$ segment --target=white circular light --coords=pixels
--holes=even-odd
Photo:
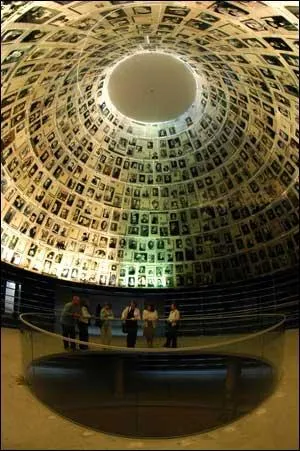
[[[189,65],[185,63],[179,58],[169,54],[161,52],[141,52],[125,58],[118,62],[112,69],[108,77],[106,85],[108,105],[113,105],[118,112],[129,119],[143,123],[158,123],[170,121],[176,119],[187,111],[195,101],[197,90],[197,81],[194,74]]]

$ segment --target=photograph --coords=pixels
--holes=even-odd
[[[35,64],[29,64],[22,66],[17,69],[13,77],[14,78],[23,76],[30,72],[33,69],[34,65]],[[34,132],[37,129],[33,129]]]
[[[162,21],[162,23],[173,24],[179,24],[181,23],[183,19],[181,17],[167,16],[163,16]]]
[[[234,17],[242,17],[249,14],[249,12],[248,11],[237,6],[236,3],[223,1],[218,1],[208,8],[219,14],[223,14],[227,15]]]
[[[269,65],[274,66],[283,66],[283,64],[280,59],[279,57],[272,55],[261,55],[261,56]]]
[[[1,42],[3,43],[15,41],[17,39],[24,33],[24,30],[12,29],[14,30],[9,30],[5,31],[1,37]]]
[[[211,24],[197,20],[193,19],[189,19],[191,20],[187,21],[185,25],[199,31],[201,30],[205,30],[211,27]]]
[[[262,23],[256,20],[252,19],[250,19],[242,21],[242,23],[252,30],[257,32],[262,31],[266,31],[267,29],[267,27]]]
[[[14,49],[16,50],[11,51],[2,61],[2,65],[15,63],[19,61],[23,56],[25,53],[24,51]],[[32,67],[34,66],[32,65],[31,65]]]
[[[21,42],[33,42],[41,40],[48,32],[43,32],[39,30],[34,30],[27,34],[22,38]]]
[[[244,48],[248,48],[248,47],[245,43],[245,42],[239,39],[233,38],[232,38],[225,41],[227,42],[234,47],[239,49]]]
[[[288,21],[286,18],[280,15],[277,16],[263,17],[261,19],[265,24],[269,26],[271,30],[273,29],[277,30],[281,30],[281,29],[289,31],[296,31],[298,30],[297,26]]]
[[[149,6],[137,6],[132,8],[133,10],[134,15],[144,15],[151,14],[151,7]]]
[[[184,17],[188,15],[190,11],[190,9],[185,7],[167,6],[166,7],[164,13],[166,14],[178,16]]]
[[[276,37],[264,37],[263,39],[272,47],[277,50],[288,51],[292,51],[292,49],[282,38]]]
[[[55,10],[38,6],[30,9],[22,15],[16,19],[15,18],[15,22],[30,23],[42,24],[59,14],[59,12]]]
[[[281,53],[282,57],[284,58],[288,65],[292,66],[299,67],[299,56],[292,55]]]

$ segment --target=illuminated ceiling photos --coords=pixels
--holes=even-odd
[[[2,212],[2,260],[20,267],[79,282],[126,287],[179,287],[245,279],[293,266],[297,259],[298,209],[298,46],[296,20],[282,10],[276,11],[258,2],[181,2],[149,4],[118,2],[17,2],[2,7]],[[119,59],[143,49],[174,54],[189,64],[198,75],[199,88],[196,106],[173,122],[147,125],[131,121],[108,106],[105,89],[106,75]]]

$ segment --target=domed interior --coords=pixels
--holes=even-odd
[[[1,181],[2,196],[1,257],[4,262],[32,271],[67,280],[118,287],[147,288],[177,288],[244,280],[294,267],[298,261],[298,194],[299,190],[298,149],[298,19],[282,2],[271,7],[268,2],[139,2],[32,2],[18,1],[1,3],[2,16]],[[147,78],[143,75],[148,65],[154,65]],[[141,58],[153,58],[144,65],[140,63]]]

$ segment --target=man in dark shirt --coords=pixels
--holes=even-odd
[[[62,312],[60,321],[62,326],[63,337],[74,339],[76,338],[76,333],[75,329],[77,317],[78,319],[80,315],[80,298],[77,296],[73,296],[71,302],[66,303]],[[69,349],[69,345],[72,350],[76,350],[76,343],[67,341],[64,338],[63,342],[65,351]]]

